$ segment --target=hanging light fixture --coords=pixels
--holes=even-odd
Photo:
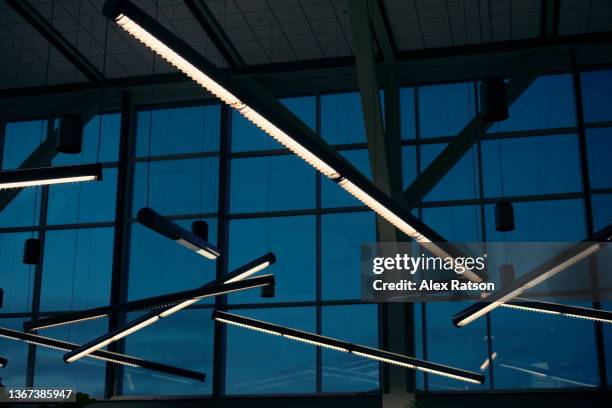
[[[506,200],[501,200],[503,201],[498,201],[495,205],[495,216],[496,230],[500,232],[505,232],[514,231],[515,229],[514,213],[513,206],[511,202]]]
[[[4,307],[3,306],[4,291],[1,287],[0,289],[0,308]]]
[[[432,243],[429,249],[435,256],[455,258],[466,256],[455,248],[442,249],[434,242],[446,242],[443,238],[391,199],[331,147],[319,138],[310,137],[310,130],[304,125],[286,117],[293,115],[287,111],[287,116],[275,113],[275,109],[285,109],[276,101],[263,100],[263,92],[253,84],[248,84],[232,79],[172,33],[129,1],[109,0],[104,3],[103,13],[118,24],[123,29],[170,63],[215,96],[320,172],[337,183],[344,189],[401,231],[416,241],[422,243]],[[470,270],[461,273],[465,278],[475,282],[482,282],[482,278]],[[267,112],[266,118],[261,112]]]
[[[8,360],[4,358],[0,357],[0,368],[4,368],[8,363]]]
[[[206,221],[202,220],[194,220],[191,225],[191,232],[200,238],[205,241],[208,241],[208,225]]]
[[[173,375],[192,379],[203,382],[206,378],[206,374],[178,367],[171,366],[155,362],[145,360],[109,351],[99,350],[89,355],[89,357],[105,361],[111,363],[134,367],[138,367]],[[41,336],[17,331],[0,327],[0,337],[23,342],[47,348],[66,351],[70,351],[80,347],[75,344]]]
[[[480,374],[409,357],[381,350],[354,344],[312,333],[302,331],[220,311],[214,310],[212,315],[213,319],[219,322],[266,333],[309,344],[341,352],[350,353],[362,357],[407,368],[413,369],[476,384],[484,384],[484,376]]]
[[[583,241],[573,245],[563,252],[556,256],[515,280],[510,284],[490,294],[487,298],[487,302],[478,302],[459,312],[452,318],[453,324],[458,327],[462,327],[519,296],[526,290],[535,286],[586,258],[601,249],[602,243],[612,241],[612,223]]]
[[[24,248],[23,263],[29,265],[38,265],[40,262],[41,251],[40,240],[36,238],[30,238],[25,241]]]
[[[120,304],[101,307],[42,318],[31,321],[25,321],[23,324],[24,331],[30,332],[31,331],[40,330],[106,317],[119,313],[125,313],[150,309],[159,308],[175,302],[179,300],[191,298],[185,295],[185,291],[176,293],[158,296],[127,302]],[[269,253],[244,265],[232,272],[203,286],[201,289],[222,284],[228,284],[240,281],[266,268],[275,262],[276,259],[273,253]],[[270,284],[262,286],[262,290],[266,287],[275,286],[274,284]]]
[[[597,321],[605,323],[612,323],[612,311],[566,305],[562,304],[518,298],[514,301],[502,304],[503,307],[517,310],[534,312],[583,319],[593,321]]]
[[[88,165],[81,165],[23,169],[0,171],[0,189],[21,188],[37,186],[67,183],[89,181],[98,181],[102,180],[102,164],[90,164]]]
[[[56,150],[61,153],[72,154],[76,154],[81,153],[82,147],[83,129],[84,125],[81,116],[77,114],[65,114],[60,117]]]
[[[507,85],[503,78],[497,77],[491,77],[483,80],[482,81],[479,88],[481,109],[480,117],[483,121],[488,123],[504,121],[509,117],[507,93]]]
[[[138,210],[137,217],[139,223],[160,234],[165,236],[192,251],[209,259],[215,259],[219,257],[220,253],[218,249],[198,236],[166,218],[148,207]]]

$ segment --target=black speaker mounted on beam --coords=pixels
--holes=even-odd
[[[76,114],[63,114],[60,119],[58,139],[56,149],[59,153],[74,154],[81,153],[82,147],[83,131],[84,125],[81,116]]]
[[[483,80],[480,85],[480,98],[481,112],[480,116],[483,121],[491,123],[505,120],[509,117],[507,97],[507,87],[503,78],[497,77],[491,77]]]
[[[505,232],[514,231],[515,227],[513,204],[509,201],[504,200],[496,203],[495,206],[495,218],[496,230],[500,232]]]
[[[40,240],[36,238],[30,238],[25,241],[23,259],[23,263],[29,265],[36,265],[40,263],[41,249]]]

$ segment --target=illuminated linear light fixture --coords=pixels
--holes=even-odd
[[[224,312],[215,309],[212,314],[213,319],[220,322],[261,332],[268,334],[285,337],[285,338],[341,352],[350,353],[362,357],[399,366],[418,370],[476,384],[484,384],[484,376],[480,374],[409,357],[381,350],[354,344],[316,334],[293,329],[253,319]]]
[[[98,163],[96,164],[65,166],[49,167],[0,171],[0,190],[15,188],[22,188],[47,185],[89,181],[100,181],[103,179],[102,172],[102,165]]]
[[[310,137],[309,130],[306,126],[291,119],[295,116],[276,101],[265,101],[253,86],[231,78],[184,42],[128,0],[106,0],[102,11],[108,18],[114,21],[123,29],[219,99],[242,115],[262,130],[324,175],[337,183],[345,190],[408,236],[420,243],[445,242],[442,237],[411,214],[379,189],[366,177],[326,143],[318,138]],[[444,249],[435,244],[428,248],[435,256],[456,258],[466,256],[455,248]],[[462,276],[474,282],[481,282],[482,278],[470,270],[466,270]],[[286,115],[276,113],[274,109],[281,109]],[[266,112],[265,118],[262,112]]]
[[[137,367],[165,373],[205,382],[206,374],[190,370],[141,359],[109,351],[99,350],[88,356],[90,357],[112,363],[133,367]],[[0,337],[23,342],[47,348],[65,351],[69,351],[79,348],[77,344],[62,341],[46,337],[17,331],[0,327]]]
[[[480,371],[483,372],[488,368],[492,361],[495,361],[497,357],[497,352],[493,352],[490,358],[488,356],[481,365],[480,367]]]
[[[116,305],[106,306],[52,316],[31,321],[27,321],[23,323],[24,331],[28,331],[41,330],[64,325],[77,323],[95,319],[107,317],[114,314],[160,308],[171,303],[175,303],[181,300],[193,298],[184,294],[194,291],[183,291],[169,294],[131,301]],[[214,285],[227,284],[239,281],[248,277],[262,270],[275,263],[276,257],[272,252],[267,254],[252,261],[238,268],[232,272],[203,286],[200,289],[208,288]],[[267,288],[275,285],[264,285],[262,288]]]
[[[0,357],[0,368],[4,368],[8,363],[8,360],[4,358]]]
[[[483,301],[475,303],[453,316],[452,321],[455,326],[462,327],[518,297],[525,291],[537,285],[586,258],[601,249],[603,243],[612,241],[612,224],[611,224],[584,240],[571,246],[563,252],[559,254],[518,278],[503,288],[492,293]],[[518,308],[521,304],[506,306]],[[601,316],[608,316],[605,311]]]
[[[612,311],[601,310],[597,309],[573,306],[555,303],[524,299],[518,299],[515,301],[506,303],[501,306],[512,309],[548,314],[557,315],[607,323],[612,323]]]
[[[65,354],[63,359],[67,363],[71,363],[129,335],[140,330],[193,304],[205,297],[217,296],[240,290],[250,289],[274,284],[274,279],[272,275],[267,275],[259,277],[239,280],[227,283],[218,284],[213,286],[206,286],[194,291],[193,296],[177,303],[154,310],[138,318],[133,320],[122,327],[97,338]]]
[[[149,208],[141,208],[137,214],[137,219],[139,223],[160,234],[176,242],[190,250],[209,259],[213,260],[219,257],[220,253],[218,249],[192,232],[184,228]]]

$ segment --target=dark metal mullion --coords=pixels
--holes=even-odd
[[[3,165],[4,150],[5,144],[5,139],[7,122],[2,120],[0,120],[0,170],[4,168]]]
[[[47,221],[47,211],[49,192],[49,186],[39,187],[41,192],[39,219],[38,227],[39,225],[38,237],[40,244],[41,250],[39,262],[35,267],[34,282],[32,293],[31,319],[36,319],[40,312],[43,267],[44,263],[45,245],[46,232],[45,228]],[[28,349],[26,376],[26,386],[31,387],[34,385],[35,370],[36,354],[37,350],[36,346],[29,344]],[[50,117],[47,121],[46,137],[50,138],[54,131],[54,118]]]
[[[575,102],[576,106],[576,113],[582,181],[583,187],[585,212],[587,231],[587,235],[591,236],[594,232],[593,213],[591,194],[591,187],[589,173],[586,134],[584,123],[584,109],[583,105],[581,84],[580,71],[575,49],[571,49],[571,60]],[[605,389],[608,385],[605,346],[605,342],[602,322],[594,322],[595,335],[598,358],[598,363],[601,387]],[[590,257],[590,270],[591,284],[596,291],[599,286],[597,271],[597,264],[593,257]],[[601,309],[601,302],[594,300],[592,304],[595,309]]]
[[[321,304],[322,300],[322,224],[321,203],[322,199],[321,194],[322,189],[321,184],[322,180],[320,172],[315,172],[316,182],[315,200],[316,202],[316,252],[315,256],[316,268],[316,334],[322,334],[322,308]],[[322,351],[321,347],[316,347],[316,393],[322,393],[323,385],[323,370]],[[316,132],[321,138],[321,97],[318,91],[315,97],[316,121]]]

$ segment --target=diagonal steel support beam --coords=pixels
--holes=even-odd
[[[202,0],[184,0],[184,2],[205,32],[226,61],[232,67],[243,67],[247,65],[211,11]]]
[[[49,166],[54,158],[57,154],[56,148],[58,135],[57,129],[34,150],[21,164],[17,169],[26,169]],[[74,110],[74,112],[80,114],[84,124],[88,122],[99,112],[100,100],[111,90],[101,92],[93,92],[83,99]],[[0,191],[0,212],[4,210],[23,189],[20,188],[5,190]]]
[[[105,78],[101,72],[84,56],[78,50],[75,46],[71,43],[54,27],[46,20],[44,16],[37,11],[35,7],[25,0],[7,0],[7,3],[19,14],[38,32],[48,41],[72,64],[86,77],[91,81],[98,82],[103,82]]]
[[[476,143],[484,136],[492,124],[482,121],[478,113],[453,140],[433,161],[404,192],[409,208],[415,208],[422,200],[468,151]],[[552,56],[557,53],[558,49],[551,49],[536,53],[523,64],[511,78],[507,88],[508,105],[512,105],[524,92],[538,76]]]

